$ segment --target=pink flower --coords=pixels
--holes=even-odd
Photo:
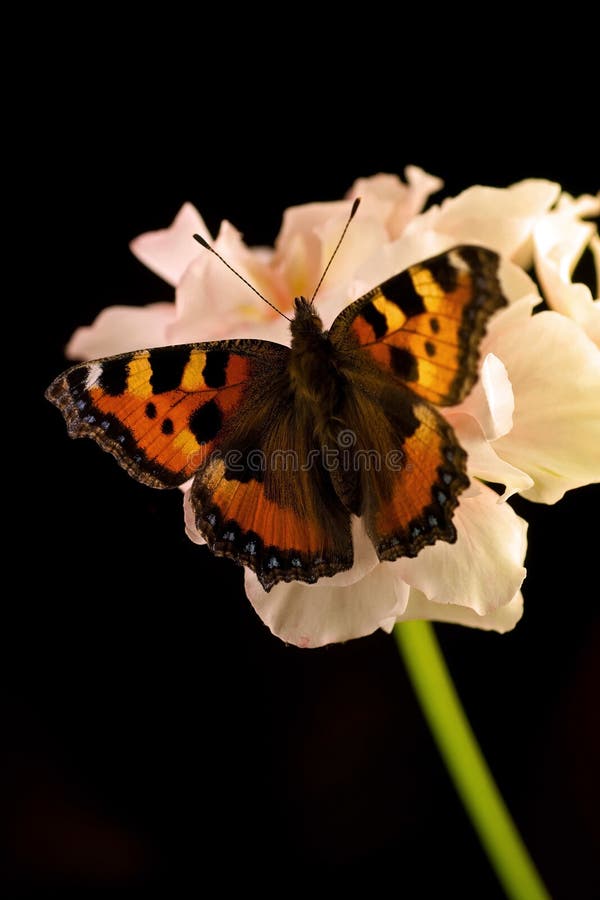
[[[191,238],[195,232],[213,241],[201,217],[192,205],[186,202],[168,229],[139,236],[131,244],[132,251],[145,265],[176,288],[174,304],[151,304],[145,307],[112,306],[102,311],[92,326],[77,329],[66,350],[68,358],[91,359],[145,347],[235,337],[261,337],[289,344],[288,324],[266,305],[257,301],[248,288]],[[229,222],[223,222],[213,247],[280,309],[290,309],[295,296],[312,294],[347,219],[348,203],[342,200],[335,202],[313,203],[287,209],[274,249],[245,247],[240,235]],[[356,218],[318,296],[340,308],[348,301],[348,288],[359,266],[396,236],[398,229],[421,209],[431,192],[440,188],[442,182],[411,166],[407,186],[394,176],[382,175],[358,181],[362,195],[361,216]]]
[[[504,632],[514,627],[522,613],[521,585],[525,576],[526,524],[505,501],[515,492],[541,502],[555,502],[568,490],[600,479],[600,352],[592,341],[596,307],[569,278],[575,260],[592,234],[578,217],[592,209],[592,198],[562,200],[557,210],[552,209],[561,191],[557,184],[533,179],[505,189],[474,187],[421,214],[428,196],[442,184],[415,167],[407,169],[407,185],[391,174],[356,181],[349,196],[362,196],[362,204],[318,297],[319,311],[326,328],[346,304],[386,278],[423,259],[461,243],[479,243],[502,255],[501,282],[511,305],[494,317],[482,346],[480,381],[461,405],[443,410],[467,452],[471,487],[462,495],[455,516],[458,538],[455,544],[440,542],[421,551],[416,558],[380,563],[359,519],[353,522],[355,561],[352,569],[312,585],[279,583],[267,594],[252,571],[246,570],[246,591],[260,618],[283,640],[308,648],[369,634],[379,627],[389,631],[397,620],[426,618]],[[230,337],[260,337],[289,344],[288,324],[260,301],[213,256],[200,249],[190,236],[196,231],[211,239],[198,212],[186,203],[169,229],[141,236],[132,243],[133,253],[176,288],[175,304],[154,304],[143,308],[113,307],[105,310],[91,327],[78,329],[67,348],[69,357],[88,359],[143,347]],[[214,247],[280,309],[289,308],[294,296],[311,294],[338,239],[348,214],[348,201],[309,204],[287,210],[274,249],[248,248],[230,223],[223,222]],[[541,298],[523,268],[534,261],[553,312],[531,313]],[[196,529],[187,494],[185,504],[187,532],[194,542],[205,543]],[[484,484],[486,480],[506,486],[502,498]]]

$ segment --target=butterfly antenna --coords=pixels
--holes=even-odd
[[[317,293],[320,288],[344,238],[350,224],[361,202],[361,198],[355,198],[351,211],[345,226],[336,246],[310,300],[310,305],[312,305],[315,299]]]
[[[243,276],[226,261],[203,237],[198,234],[194,234],[193,236],[195,240],[214,255],[232,272],[266,303],[278,313],[291,322],[292,320],[266,298]]]

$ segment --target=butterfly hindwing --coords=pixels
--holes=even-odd
[[[466,474],[466,455],[460,446],[450,425],[436,409],[401,383],[394,382],[367,356],[350,363],[351,387],[346,395],[342,415],[346,430],[340,434],[352,448],[344,457],[345,465],[334,477],[335,488],[356,514],[364,517],[366,529],[381,560],[393,560],[402,556],[414,557],[425,546],[438,540],[455,541],[456,533],[452,519],[459,495],[469,484]]]
[[[305,407],[291,389],[289,370],[270,373],[268,380],[257,379],[249,387],[244,413],[237,417],[219,449],[196,474],[191,491],[191,501],[198,528],[214,551],[253,568],[266,591],[278,582],[297,580],[311,583],[322,577],[351,567],[353,558],[349,513],[340,501],[321,462],[321,449]]]
[[[265,341],[244,340],[193,344],[138,351],[74,366],[54,381],[46,395],[64,413],[71,437],[90,437],[115,456],[121,465],[137,480],[157,488],[174,487],[188,480],[209,456],[242,406],[249,382],[266,372],[285,367],[288,349]]]
[[[348,306],[335,320],[330,333],[334,343],[348,336],[368,353],[382,369],[402,379],[420,397],[441,406],[455,404],[464,398],[477,378],[480,342],[491,314],[506,304],[497,277],[499,257],[492,251],[474,246],[459,246],[447,252],[416,265],[389,279]]]
[[[403,556],[415,557],[423,547],[442,539],[451,543],[456,540],[456,530],[452,520],[460,493],[470,484],[466,474],[466,454],[460,446],[451,427],[441,415],[427,403],[417,401],[412,408],[415,421],[414,431],[404,437],[394,471],[391,493],[379,503],[373,502],[378,495],[368,478],[365,492],[366,502],[364,510],[367,531],[381,560],[393,560]]]

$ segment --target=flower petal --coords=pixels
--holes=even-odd
[[[476,419],[488,440],[492,440],[511,431],[513,422],[514,396],[512,387],[506,368],[500,359],[492,353],[488,353],[485,357],[480,369],[479,378],[471,392],[462,403],[448,409],[448,416],[455,414],[466,414]]]
[[[363,261],[367,261],[379,248],[387,243],[388,239],[387,233],[383,224],[365,216],[357,216],[353,221],[352,226],[348,231],[341,246],[335,257],[323,283],[323,287],[319,290],[318,299],[323,290],[330,291],[337,285],[343,286],[346,305],[349,301],[348,294],[348,286]],[[320,256],[317,280],[321,277],[334,252],[347,221],[348,209],[345,209],[343,215],[329,220],[316,228],[315,232],[320,242]],[[317,281],[310,288],[308,296],[311,296],[316,287]]]
[[[292,298],[296,296],[311,296],[322,273],[322,244],[318,229],[333,219],[345,223],[350,211],[350,205],[347,200],[334,202],[310,203],[288,208],[284,212],[282,226],[275,244],[276,249],[273,264],[281,274],[290,291]]]
[[[91,326],[80,327],[73,334],[64,352],[69,359],[90,360],[136,350],[168,345],[167,330],[175,316],[175,305],[170,303],[156,303],[141,307],[117,306],[105,308],[97,317]]]
[[[353,517],[352,528],[355,560],[351,570],[341,572],[330,578],[322,578],[314,586],[298,582],[278,584],[267,593],[263,589],[254,573],[247,568],[245,572],[246,593],[259,616],[275,635],[287,642],[303,647],[316,647],[369,634],[377,629],[381,621],[400,614],[404,609],[408,595],[408,587],[397,578],[388,564],[380,564],[372,544],[366,534],[363,520]]]
[[[168,336],[171,343],[235,338],[260,337],[279,341],[282,335],[289,344],[289,330],[287,321],[262,300],[211,253],[204,251],[187,268],[177,288],[176,300],[177,318],[170,326]],[[285,296],[285,303],[289,306],[291,300],[277,275],[271,268],[262,251],[252,251],[244,244],[238,231],[227,222],[223,222],[214,248],[245,278],[273,303],[284,305],[280,298]]]
[[[430,195],[440,190],[443,186],[443,181],[435,176],[430,175],[417,166],[407,166],[405,170],[406,184],[393,174],[381,174],[356,180],[348,194],[350,198],[361,197],[361,216],[369,216],[385,225],[389,238],[393,240],[401,235],[409,221],[420,212]]]
[[[359,581],[343,587],[330,584],[333,579],[322,579],[315,585],[295,583],[277,585],[268,593],[263,591],[253,573],[246,569],[246,592],[257,613],[273,634],[288,643],[305,648],[314,648],[371,634],[382,625],[401,616],[406,607],[409,589],[394,573],[391,564],[384,563],[377,565]]]
[[[347,222],[351,207],[348,201],[332,203],[310,204],[286,210],[282,228],[276,243],[277,248],[273,264],[286,286],[290,300],[297,296],[311,297],[332,256]],[[324,294],[338,285],[342,285],[348,303],[348,286],[360,263],[388,241],[388,235],[384,223],[361,207],[361,211],[349,229],[319,292],[319,301],[323,300]]]
[[[530,476],[506,462],[497,455],[494,449],[494,444],[488,441],[478,421],[470,415],[462,413],[455,413],[452,408],[445,416],[454,429],[461,445],[468,455],[468,469],[469,475],[492,483],[504,485],[506,489],[503,495],[498,498],[499,502],[507,499],[514,494],[525,491],[532,487],[534,483]]]
[[[526,316],[526,303],[522,302],[512,309],[512,316],[493,320],[485,344],[504,362],[514,391],[515,405],[512,430],[494,442],[494,450],[503,459],[532,477],[535,484],[523,494],[531,500],[549,503],[558,501],[567,490],[600,480],[600,352],[580,328],[567,318],[555,312],[542,312],[533,316]]]
[[[136,257],[151,270],[173,286],[177,285],[188,266],[202,251],[193,238],[194,233],[198,233],[210,242],[211,236],[201,216],[192,204],[188,202],[183,205],[169,228],[145,233],[134,239],[130,244],[130,248]]]
[[[579,220],[580,215],[598,215],[600,211],[600,197],[582,196],[576,201],[563,195],[559,209],[544,216],[537,224],[534,233],[535,259],[536,271],[548,303],[552,308],[576,321],[596,343],[600,346],[600,301],[594,301],[590,289],[583,283],[572,283],[572,273],[581,255],[594,236],[596,230],[595,225]]]
[[[523,615],[523,598],[520,590],[510,602],[485,614],[481,615],[468,607],[452,604],[442,605],[430,600],[421,592],[411,587],[406,610],[397,621],[405,621],[418,619],[450,623],[502,633],[512,630]],[[385,630],[390,631],[395,622],[387,622],[381,625]]]
[[[510,602],[520,588],[526,573],[523,563],[526,549],[526,522],[515,514],[509,505],[498,503],[498,496],[490,489],[482,484],[479,494],[462,497],[454,517],[458,537],[454,545],[440,540],[432,546],[424,548],[415,559],[401,559],[392,564],[402,579],[425,594],[431,601],[469,607],[481,616]]]
[[[529,179],[513,185],[505,189],[475,186],[464,191],[456,197],[447,199],[440,207],[434,207],[411,222],[407,228],[407,233],[431,230],[453,236],[456,242],[471,242],[491,248],[527,269],[530,265],[532,256],[531,235],[538,220],[555,202],[560,192],[560,185],[545,180]]]

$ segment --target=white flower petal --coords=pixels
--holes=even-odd
[[[525,268],[530,267],[532,254],[531,235],[537,221],[555,202],[560,192],[560,185],[539,179],[529,179],[505,189],[476,186],[469,188],[456,197],[447,199],[440,207],[434,207],[411,222],[407,227],[407,234],[431,230],[453,236],[456,243],[472,242],[490,248],[511,259]]]
[[[502,633],[512,630],[523,615],[523,598],[521,592],[517,592],[514,598],[507,604],[482,615],[467,607],[453,604],[442,605],[430,600],[421,592],[411,587],[406,610],[397,621],[418,620],[426,620],[450,623]],[[394,622],[381,625],[390,632]]]
[[[311,203],[289,208],[284,212],[282,226],[275,244],[276,249],[273,264],[286,283],[292,298],[298,296],[311,296],[323,271],[323,261],[322,242],[318,230],[332,220],[342,223],[338,238],[350,212],[351,206],[347,201],[342,201],[319,203]]]
[[[480,351],[482,360],[489,353],[495,353],[496,340],[497,336],[509,331],[524,327],[531,318],[534,308],[541,302],[541,298],[536,295],[529,294],[519,299],[495,313],[489,322],[487,332],[482,339]]]
[[[511,431],[513,422],[514,400],[513,389],[506,368],[500,359],[492,353],[487,353],[481,366],[478,380],[468,396],[462,403],[448,409],[447,414],[467,414],[478,421],[487,439],[492,440]]]
[[[463,413],[457,413],[452,409],[447,412],[446,417],[454,429],[461,445],[468,455],[468,469],[469,475],[495,483],[504,485],[506,489],[503,495],[498,500],[505,500],[514,494],[522,492],[532,487],[534,483],[530,476],[506,462],[497,455],[494,449],[494,445],[487,440],[479,422],[471,416]]]
[[[519,589],[526,574],[523,564],[526,548],[526,522],[515,514],[509,505],[498,503],[498,496],[490,489],[483,485],[478,495],[462,498],[454,515],[454,521],[458,536],[455,545],[442,541],[423,549],[415,559],[401,559],[392,564],[401,578],[413,587],[418,588],[432,601],[470,607],[478,614],[483,615],[510,602]]]
[[[245,568],[246,593],[261,618],[275,634],[287,642],[306,647],[316,647],[369,634],[379,626],[379,618],[398,614],[403,610],[409,589],[395,577],[390,577],[389,566],[380,564],[373,546],[366,534],[363,521],[353,516],[352,527],[354,562],[352,569],[337,573],[334,577],[321,579],[314,586],[298,582],[276,584],[267,594],[252,570]],[[196,544],[207,543],[196,526],[190,491],[184,496],[184,516],[187,536]],[[382,586],[382,599],[374,601],[372,591],[377,590]],[[387,582],[382,575],[372,575],[383,568],[388,572]]]
[[[369,217],[384,224],[391,239],[396,239],[401,235],[409,221],[420,212],[431,194],[440,190],[443,186],[442,180],[425,172],[417,166],[407,166],[405,170],[406,185],[396,175],[380,174],[366,178],[357,179],[348,193],[350,198],[361,197],[361,216]]]
[[[600,301],[594,301],[590,289],[583,283],[572,283],[572,273],[583,251],[593,237],[596,230],[593,224],[580,221],[578,215],[598,215],[600,211],[600,197],[583,196],[576,201],[563,196],[559,209],[544,216],[537,224],[534,233],[535,259],[536,271],[548,304],[558,312],[571,318],[579,324],[596,343],[600,346]]]
[[[277,249],[273,262],[275,268],[285,284],[290,300],[297,296],[311,297],[332,256],[347,222],[351,207],[347,201],[342,203],[312,204],[288,210],[285,215],[282,230],[277,240]],[[359,264],[388,241],[385,225],[361,206],[360,214],[356,216],[328,271],[318,296],[318,305],[324,300],[324,295],[339,285],[343,287],[344,305],[349,302],[348,287]]]
[[[92,325],[78,328],[72,336],[65,350],[66,356],[70,359],[90,360],[136,350],[168,345],[167,329],[175,318],[175,305],[170,303],[156,303],[143,307],[115,306],[106,308],[99,314]]]
[[[278,584],[268,593],[262,590],[254,573],[246,570],[246,591],[257,613],[273,634],[287,642],[303,648],[314,648],[371,634],[383,624],[400,617],[406,608],[409,589],[392,571],[392,563],[379,564],[360,580],[350,585],[336,587],[330,583],[333,579],[322,578],[315,586],[298,583]]]
[[[206,250],[188,266],[178,286],[176,295],[177,317],[169,329],[169,341],[173,343],[222,339],[259,337],[279,340],[280,335],[289,333],[288,323],[212,254]],[[214,248],[245,278],[264,296],[282,309],[291,302],[276,273],[271,270],[262,250],[255,253],[244,244],[238,231],[227,222],[223,222]]]
[[[494,442],[494,451],[512,465],[530,475],[536,484],[523,494],[532,500],[550,503],[558,501],[567,490],[600,480],[600,352],[579,327],[565,317],[553,312],[544,312],[525,318],[521,315],[527,307],[522,302],[512,316],[492,322],[486,345],[504,361],[514,391],[515,405],[512,430]]]
[[[169,228],[148,232],[137,237],[130,244],[130,249],[142,263],[169,283],[176,286],[190,263],[203,252],[193,237],[194,233],[198,233],[208,241],[212,239],[201,216],[192,204],[188,202],[183,205]]]
[[[538,294],[537,286],[530,276],[519,266],[514,263],[505,257],[500,259],[500,263],[498,271],[498,275],[503,294],[511,304],[524,297]],[[538,304],[542,302],[542,298],[537,296],[536,303]]]
[[[376,251],[387,243],[388,238],[384,225],[371,218],[357,215],[347,233],[335,257],[323,283],[323,287],[330,291],[334,285],[342,285],[348,303],[348,286],[363,261],[369,260]],[[344,210],[344,215],[332,218],[314,229],[320,243],[319,279],[324,271],[338,243],[347,220],[348,210]],[[307,296],[311,297],[318,283],[311,286]],[[318,298],[322,295],[319,290]]]

